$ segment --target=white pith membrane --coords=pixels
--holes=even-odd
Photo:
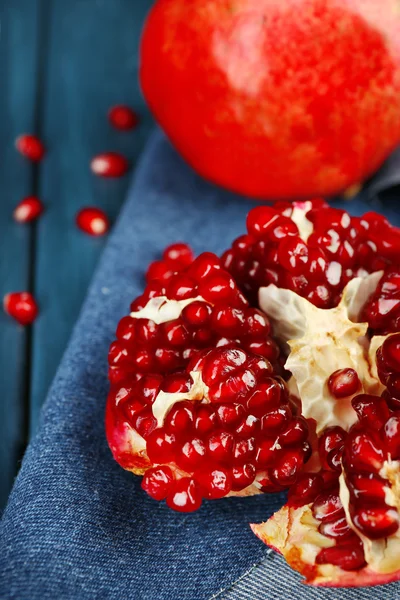
[[[352,396],[338,400],[331,396],[327,384],[328,377],[337,369],[352,368],[357,372],[362,386],[355,395],[366,392],[378,396],[385,389],[378,377],[375,356],[377,350],[388,336],[375,336],[370,339],[366,337],[367,323],[356,323],[363,307],[377,287],[383,272],[377,272],[362,278],[355,278],[346,286],[339,306],[332,309],[319,309],[290,290],[280,289],[273,285],[260,289],[259,296],[260,307],[269,317],[276,337],[288,345],[289,352],[285,366],[292,374],[290,389],[296,392],[302,403],[302,415],[316,420],[318,433],[331,426],[338,425],[347,431],[357,420],[357,416],[351,405]],[[367,565],[360,571],[346,571],[332,564],[314,564],[319,550],[336,545],[336,541],[319,533],[318,528],[320,523],[312,514],[312,503],[297,508],[287,505],[282,508],[265,523],[251,525],[253,531],[265,543],[283,554],[288,564],[306,577],[306,584],[343,587],[381,584],[400,579],[400,531],[384,539],[372,540],[361,534],[352,521],[349,510],[349,491],[343,473],[340,477],[340,496],[348,524],[362,541]],[[386,504],[400,510],[400,461],[392,461],[389,455],[378,475],[388,481],[385,491]]]
[[[151,320],[158,325],[164,323],[175,320],[179,318],[184,308],[194,302],[199,301],[207,302],[200,296],[183,300],[173,300],[169,299],[165,296],[161,296],[159,297],[151,298],[143,309],[130,313],[131,318]]]

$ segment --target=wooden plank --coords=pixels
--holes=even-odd
[[[139,91],[137,79],[138,41],[145,14],[152,2],[148,0],[114,0],[110,2],[71,0],[53,0],[51,16],[51,33],[48,54],[48,67],[45,91],[46,102],[43,113],[45,138],[49,147],[48,157],[43,167],[40,189],[48,208],[46,215],[38,225],[36,276],[36,289],[42,305],[42,318],[35,329],[31,389],[31,432],[36,429],[40,408],[61,358],[78,313],[94,268],[106,240],[86,237],[74,227],[74,218],[77,210],[84,205],[94,205],[104,208],[112,218],[116,216],[124,198],[130,178],[126,177],[120,180],[102,180],[94,177],[89,170],[90,159],[96,153],[108,150],[120,151],[127,155],[134,165],[149,130],[150,120]],[[140,127],[135,132],[121,133],[110,128],[107,119],[107,112],[110,106],[117,103],[129,103],[143,116]]]
[[[1,196],[0,209],[0,299],[9,291],[25,290],[29,287],[34,233],[33,227],[17,225],[12,218],[12,212],[16,203],[34,190],[36,168],[19,156],[14,148],[15,137],[24,132],[34,132],[36,125],[36,112],[38,69],[38,47],[40,12],[40,2],[35,0],[10,0],[0,4],[1,39],[0,44],[0,63],[1,83],[0,106],[0,132],[1,148],[0,181]],[[0,311],[0,363],[1,367],[0,384],[0,510],[4,506],[26,441],[27,425],[27,392],[30,332],[18,326]]]

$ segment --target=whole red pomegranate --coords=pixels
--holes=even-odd
[[[151,12],[144,31],[141,52],[141,83],[146,98],[154,115],[183,156],[204,177],[237,192],[260,198],[289,199],[340,193],[353,184],[363,181],[375,171],[400,141],[400,0],[224,0],[157,0]]]

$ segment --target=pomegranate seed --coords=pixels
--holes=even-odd
[[[151,433],[156,429],[157,425],[157,421],[153,416],[150,409],[145,409],[137,415],[134,423],[134,427],[139,434],[145,439],[147,440]]]
[[[277,458],[279,453],[279,445],[277,448],[276,440],[274,437],[269,439],[264,439],[259,441],[257,448],[256,457],[255,459],[258,466],[262,468],[268,467],[272,467]]]
[[[313,503],[312,510],[314,518],[320,521],[327,522],[331,522],[336,521],[338,517],[340,517],[343,510],[343,507],[338,494],[336,491],[328,491],[320,494]]]
[[[155,281],[166,281],[170,280],[177,271],[176,264],[169,261],[155,261],[151,263],[146,273],[146,281],[149,283]]]
[[[384,459],[382,450],[379,446],[379,441],[369,434],[355,430],[349,433],[348,437],[345,444],[345,451],[346,465],[348,469],[356,472],[371,471],[379,471],[383,464]]]
[[[308,261],[308,248],[305,242],[301,238],[297,237],[289,237],[282,240],[278,247],[278,259],[280,264],[291,273],[298,275],[302,273]]]
[[[161,383],[163,379],[161,375],[153,374],[143,376],[137,386],[138,391],[145,401],[146,403],[151,405],[155,400],[160,388]]]
[[[28,196],[19,203],[15,209],[13,215],[16,222],[23,223],[30,222],[38,218],[42,213],[44,209],[43,205],[39,198],[35,196]]]
[[[217,419],[216,414],[212,407],[205,405],[200,405],[196,412],[195,427],[196,431],[202,436],[211,432],[216,429]]]
[[[368,428],[377,430],[381,429],[386,421],[389,417],[389,410],[385,401],[379,397],[365,394],[361,394],[353,398],[352,405],[358,416],[359,422],[363,424]]]
[[[79,229],[91,236],[101,236],[108,232],[110,225],[107,215],[102,210],[95,207],[86,207],[79,211],[76,217],[76,223]]]
[[[192,250],[188,244],[182,243],[174,243],[169,246],[164,250],[163,255],[163,260],[179,263],[181,265],[186,267],[191,264],[194,260],[194,255]]]
[[[278,382],[271,378],[268,378],[257,386],[255,390],[248,399],[247,404],[248,409],[254,412],[259,416],[263,415],[266,411],[280,407],[282,393],[281,388]]]
[[[288,446],[297,445],[307,440],[308,434],[308,428],[306,420],[302,417],[298,417],[293,419],[289,424],[281,433],[279,436],[279,443],[284,447]]]
[[[235,432],[237,436],[242,437],[249,437],[254,435],[259,432],[260,426],[260,420],[253,415],[248,415],[236,429]]]
[[[345,516],[343,516],[334,521],[324,522],[320,524],[318,529],[321,534],[325,536],[333,538],[342,540],[347,538],[352,537],[353,533],[352,529],[350,528],[348,524]]]
[[[181,468],[190,472],[202,466],[206,460],[206,447],[202,439],[194,437],[185,442],[182,447],[180,454],[177,456],[176,461]]]
[[[226,463],[229,464],[232,460],[234,448],[234,438],[230,433],[222,431],[211,435],[208,440],[208,452],[211,458],[216,462]]]
[[[249,234],[253,236],[257,237],[264,234],[272,227],[274,223],[278,218],[279,214],[274,208],[265,206],[261,206],[255,208],[250,211],[247,217],[247,229]]]
[[[396,415],[392,415],[387,421],[384,427],[383,434],[383,438],[385,447],[390,455],[392,460],[396,460],[400,459],[400,416]]]
[[[199,295],[207,301],[213,304],[226,303],[233,300],[237,293],[236,287],[233,279],[225,272],[221,271],[215,274],[211,274],[207,277],[204,277],[199,286]]]
[[[240,335],[245,319],[243,311],[234,308],[229,306],[222,306],[224,307],[214,309],[212,317],[212,325],[218,333],[223,335],[227,333],[232,336]]]
[[[279,432],[288,423],[292,416],[290,408],[286,405],[265,414],[261,419],[261,427],[263,432],[268,435]]]
[[[250,463],[245,463],[247,464],[235,466],[232,470],[232,491],[240,491],[252,484],[255,478],[256,472],[254,465]]]
[[[5,295],[3,302],[5,312],[19,323],[24,326],[31,324],[38,317],[38,307],[34,298],[30,292],[14,292]]]
[[[335,371],[328,379],[328,387],[331,394],[336,398],[344,398],[354,394],[361,388],[361,383],[357,374],[356,371],[350,368],[346,368]]]
[[[130,107],[123,105],[116,105],[109,110],[108,117],[110,122],[112,126],[119,130],[126,131],[130,130],[136,127],[138,123],[138,118],[136,114]]]
[[[167,286],[167,298],[181,300],[192,298],[195,294],[195,290],[196,284],[193,279],[183,274],[179,274],[172,277]]]
[[[173,482],[173,475],[171,469],[165,465],[157,468],[148,469],[144,475],[141,484],[142,489],[150,496],[154,499],[159,501],[164,500],[171,490]]]
[[[194,408],[192,403],[188,401],[189,402],[180,402],[175,406],[173,406],[166,416],[164,425],[166,430],[179,436],[181,436],[188,433],[192,427],[194,422]]]
[[[299,478],[295,484],[291,486],[288,495],[289,504],[296,507],[313,502],[321,491],[324,484],[323,478],[319,475],[304,475]]]
[[[166,502],[169,507],[180,512],[191,512],[200,508],[202,500],[201,496],[201,492],[195,481],[190,478],[186,477],[174,482],[173,491],[167,495]]]
[[[176,453],[176,440],[174,435],[166,431],[162,428],[157,428],[148,436],[146,446],[146,451],[150,460],[155,464],[159,464],[172,462],[174,460]]]
[[[357,501],[361,501],[362,503],[377,502],[380,504],[384,501],[386,496],[385,487],[387,483],[385,480],[378,476],[373,474],[352,474],[347,476],[347,484],[353,499]]]
[[[338,545],[328,548],[322,549],[316,557],[316,564],[331,564],[337,566],[346,571],[357,571],[365,566],[365,559],[362,545],[344,545]]]
[[[91,161],[90,166],[93,173],[99,176],[110,178],[123,176],[128,171],[129,165],[125,157],[120,154],[113,152],[107,152],[95,156]]]
[[[232,404],[219,404],[217,408],[217,414],[219,421],[223,427],[234,428],[241,422],[245,415],[245,411],[244,407],[240,404]]]
[[[212,312],[212,309],[210,305],[204,302],[200,301],[195,301],[184,308],[182,312],[182,318],[188,326],[193,327],[204,327],[209,323]]]
[[[189,334],[183,323],[179,320],[174,320],[176,321],[171,321],[163,325],[163,332],[167,342],[170,347],[174,348],[181,348],[186,346],[189,340]]]
[[[287,487],[295,483],[304,462],[302,452],[294,450],[286,450],[282,456],[280,456],[276,462],[274,467],[271,472],[272,480],[276,483],[283,487]]]
[[[164,392],[171,393],[182,393],[189,392],[193,384],[193,381],[190,375],[185,372],[177,372],[172,374],[165,377],[162,383],[161,388]],[[189,402],[186,406],[192,410],[193,410],[193,407]]]
[[[363,507],[357,510],[351,511],[351,516],[354,524],[360,531],[362,533],[371,539],[377,539],[386,538],[396,533],[399,528],[399,516],[397,510],[384,505],[384,506]]]
[[[247,439],[241,439],[237,441],[234,446],[234,458],[235,464],[241,464],[246,463],[252,460],[255,455],[256,451],[256,445],[255,438],[249,438]]]
[[[400,372],[400,334],[396,334],[391,336],[385,340],[382,346],[382,355],[385,362],[388,368],[397,372]]]
[[[231,476],[228,471],[229,470],[219,467],[207,467],[196,472],[195,477],[196,482],[199,484],[203,497],[209,499],[217,499],[226,496],[231,490],[232,485]]]
[[[38,162],[43,158],[45,153],[45,149],[43,143],[34,135],[25,134],[19,136],[16,140],[15,144],[18,151],[25,157],[30,160],[34,162]]]
[[[345,439],[347,435],[345,431],[339,426],[335,426],[326,429],[319,439],[318,444],[319,453],[322,465],[324,469],[331,469],[331,461],[328,462],[328,456],[333,456],[331,453],[342,447]]]
[[[213,253],[206,252],[198,256],[195,260],[190,266],[188,271],[188,275],[197,281],[202,280],[210,276],[214,273],[221,270],[221,262],[219,258]]]

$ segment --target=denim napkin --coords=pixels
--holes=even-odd
[[[190,242],[196,251],[210,250],[219,253],[244,231],[245,216],[254,203],[220,190],[199,178],[177,155],[160,132],[155,132],[140,162],[128,199],[102,258],[71,340],[43,409],[39,432],[29,446],[0,526],[0,598],[24,600],[68,599],[203,600],[286,600],[298,596],[305,599],[356,600],[393,600],[400,596],[400,586],[396,584],[368,590],[328,590],[308,588],[300,584],[300,578],[252,534],[247,523],[263,521],[285,501],[282,495],[205,502],[197,514],[177,514],[151,499],[140,489],[140,479],[124,471],[113,461],[105,439],[103,425],[105,400],[107,392],[107,352],[119,318],[127,312],[131,300],[142,292],[144,267],[169,243],[179,240]],[[400,181],[400,158],[397,154],[397,164],[374,180],[375,194]],[[358,214],[367,209],[372,197],[365,196],[344,205]],[[399,223],[394,199],[389,210]]]

